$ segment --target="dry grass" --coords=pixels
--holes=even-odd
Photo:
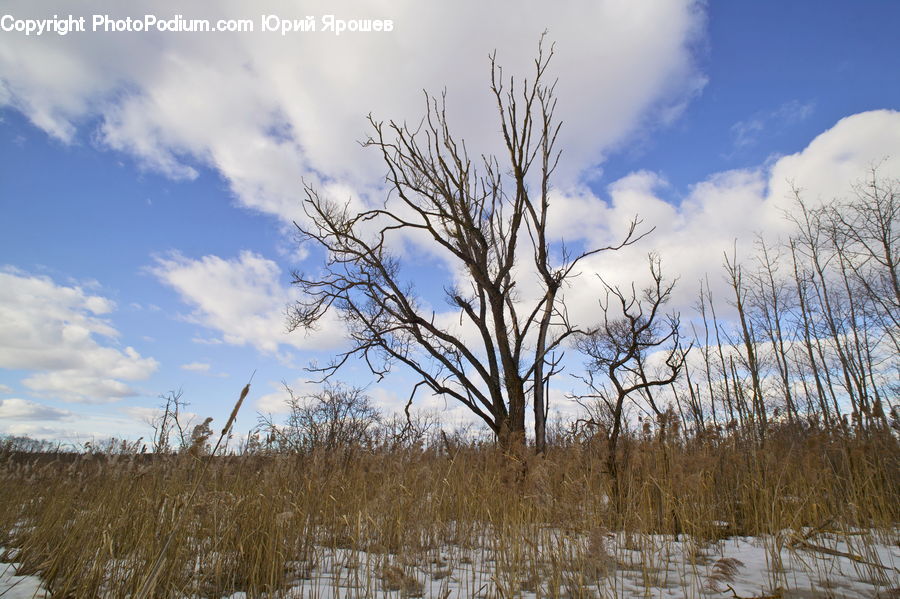
[[[583,443],[551,448],[546,455],[513,462],[492,446],[477,444],[452,448],[346,449],[297,455],[192,456],[87,456],[0,454],[0,543],[21,566],[20,573],[38,573],[57,597],[134,597],[169,537],[173,538],[157,577],[155,597],[221,597],[241,590],[251,596],[273,595],[327,570],[362,597],[389,591],[408,597],[421,596],[425,578],[443,585],[453,570],[475,563],[491,565],[490,577],[454,581],[470,596],[507,597],[529,592],[542,596],[596,596],[599,581],[627,569],[642,569],[648,584],[669,585],[658,535],[693,542],[692,567],[704,570],[713,584],[724,584],[734,575],[737,564],[705,556],[703,548],[725,536],[774,534],[786,547],[813,542],[780,531],[838,534],[865,564],[867,544],[852,531],[875,529],[892,539],[900,512],[900,453],[894,437],[844,438],[821,432],[781,431],[760,448],[735,436],[708,435],[690,441],[629,438],[619,506],[609,499],[610,482],[604,471],[603,444]],[[623,557],[631,548],[642,553],[642,562],[630,563]]]

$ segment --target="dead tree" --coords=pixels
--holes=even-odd
[[[616,250],[639,239],[636,220],[623,233],[620,244],[573,253],[548,235],[551,178],[561,156],[555,146],[561,125],[555,118],[555,83],[548,83],[547,69],[554,50],[540,47],[534,63],[534,75],[523,84],[505,76],[491,55],[491,89],[496,102],[505,150],[503,158],[487,154],[473,160],[464,142],[452,135],[446,113],[446,97],[426,95],[427,112],[418,127],[368,118],[374,132],[364,145],[379,151],[386,167],[389,195],[383,206],[355,211],[307,186],[304,207],[309,221],[296,224],[303,237],[323,249],[327,257],[323,271],[310,274],[294,273],[294,282],[302,291],[302,298],[289,310],[289,330],[312,328],[330,310],[336,310],[349,332],[351,347],[319,370],[325,379],[353,357],[360,358],[380,378],[399,362],[419,377],[409,401],[421,386],[464,405],[483,420],[505,446],[525,440],[527,404],[534,410],[534,434],[538,452],[545,447],[548,380],[560,370],[553,356],[579,328],[569,320],[563,295],[582,259],[598,252]],[[402,271],[402,260],[390,247],[411,235],[426,239],[447,257],[451,276],[443,288],[451,311],[473,332],[467,337],[438,318]]]
[[[654,393],[671,385],[679,376],[689,350],[681,347],[680,320],[678,314],[665,314],[663,310],[671,295],[675,283],[665,281],[661,271],[660,259],[655,255],[650,255],[651,284],[639,294],[633,286],[627,291],[603,281],[607,292],[600,304],[603,320],[592,332],[578,337],[577,346],[588,357],[587,374],[582,380],[592,391],[577,398],[581,401],[588,400],[599,401],[599,407],[605,413],[607,440],[606,466],[612,482],[614,499],[618,502],[622,500],[620,489],[620,463],[618,442],[625,425],[625,401],[631,400],[660,423],[664,421],[665,408]],[[652,353],[658,353],[657,368],[652,368],[648,362]]]
[[[176,391],[170,391],[164,395],[158,396],[162,403],[157,414],[147,420],[153,431],[151,441],[153,453],[170,453],[173,449],[171,435],[175,433],[178,444],[178,450],[182,449],[190,444],[187,431],[191,427],[193,419],[190,415],[185,422],[184,411],[189,404],[182,397],[184,392],[180,389]]]

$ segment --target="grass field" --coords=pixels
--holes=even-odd
[[[688,439],[645,432],[624,438],[620,482],[614,486],[605,470],[605,444],[588,438],[561,438],[543,455],[503,452],[490,443],[437,438],[432,444],[352,446],[290,454],[267,452],[232,456],[115,454],[24,454],[7,451],[0,456],[0,539],[4,562],[16,562],[16,575],[38,576],[49,597],[136,597],[142,587],[152,597],[517,597],[898,597],[900,590],[900,457],[896,437],[888,430],[857,436],[786,425],[772,430],[763,444],[733,430],[727,434],[711,431]]]

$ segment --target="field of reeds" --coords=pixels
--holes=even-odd
[[[443,435],[428,443],[349,445],[292,452],[263,451],[227,456],[186,451],[169,455],[104,452],[77,454],[4,452],[0,457],[0,542],[4,562],[16,563],[16,574],[37,576],[52,597],[517,597],[897,597],[900,592],[900,453],[896,437],[889,429],[858,436],[788,424],[773,427],[763,444],[737,430],[681,436],[646,429],[627,433],[620,446],[626,465],[615,488],[605,468],[607,443],[588,437],[556,436],[544,455],[504,452],[491,443]]]

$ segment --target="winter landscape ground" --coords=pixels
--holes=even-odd
[[[544,456],[511,454],[485,443],[446,436],[429,444],[334,448],[289,456],[259,452],[238,456],[101,454],[32,456],[6,452],[0,462],[0,543],[3,547],[2,597],[136,597],[151,578],[153,597],[561,597],[894,598],[900,593],[900,535],[898,528],[898,452],[895,438],[887,431],[860,438],[784,427],[773,431],[762,447],[736,433],[687,439],[680,435],[629,435],[625,441],[630,465],[615,485],[605,472],[604,444],[588,437],[552,445]]]

